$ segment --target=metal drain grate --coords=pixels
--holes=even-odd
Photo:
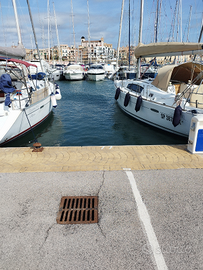
[[[59,211],[56,220],[58,224],[82,224],[97,223],[98,221],[98,196],[65,196],[61,198],[61,202],[59,207]]]

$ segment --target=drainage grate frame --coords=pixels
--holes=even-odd
[[[83,224],[98,223],[98,196],[63,196],[60,203],[59,210],[56,220],[58,224]]]

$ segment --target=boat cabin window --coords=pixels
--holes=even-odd
[[[135,92],[140,93],[142,92],[143,88],[142,86],[135,84],[128,84],[127,88]]]
[[[92,69],[102,69],[104,68],[100,65],[98,65],[96,66],[93,65],[89,67]]]

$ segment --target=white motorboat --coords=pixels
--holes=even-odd
[[[102,65],[98,64],[92,64],[86,73],[88,80],[95,81],[100,81],[104,80],[105,76],[105,71]]]
[[[80,64],[71,64],[64,68],[63,74],[66,80],[71,80],[69,81],[75,80],[73,81],[79,80],[83,80],[84,78],[84,70]]]
[[[30,63],[34,64],[34,66],[31,65],[30,68],[30,73],[34,75],[35,74],[40,72],[44,72],[50,81],[51,80],[56,81],[60,80],[61,76],[61,71],[56,68],[52,67],[44,60],[38,61],[40,60],[32,60]],[[41,65],[40,63],[41,61]],[[37,66],[37,70],[36,68]]]
[[[115,81],[116,91],[115,98],[120,108],[126,113],[136,119],[155,127],[177,135],[187,137],[189,134],[191,121],[192,117],[203,113],[203,65],[197,63],[189,62],[178,65],[168,65],[160,68],[156,77],[154,80],[119,80]]]
[[[50,68],[49,71],[49,79],[54,81],[58,81],[61,80],[62,74],[62,73],[59,69],[55,68]]]
[[[63,69],[64,71],[65,66],[61,64],[57,64],[53,65],[53,68],[57,69],[58,71],[59,69],[59,73],[60,75],[59,80],[64,80],[65,78],[63,74]]]
[[[52,108],[57,106],[56,99],[61,99],[60,90],[56,88],[55,84],[47,80],[47,78],[35,79],[35,76],[29,76],[31,79],[28,78],[29,70],[28,69],[32,64],[26,62],[18,59],[0,57],[1,70],[5,68],[5,73],[1,75],[0,80],[0,145],[8,142],[24,134],[44,121],[48,116],[52,110]],[[22,76],[18,76],[20,73],[12,72],[12,67],[16,68],[16,65],[22,72]],[[9,66],[9,70],[7,70],[7,66]],[[12,77],[9,75],[12,74]]]
[[[109,78],[113,75],[112,74],[116,73],[115,72],[115,65],[111,64],[104,64],[103,66],[105,71],[105,75],[108,79]]]

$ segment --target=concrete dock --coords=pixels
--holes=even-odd
[[[192,154],[187,151],[187,145],[152,145],[150,146],[111,146],[67,147],[45,147],[42,152],[32,152],[33,149],[28,147],[10,148],[0,148],[1,163],[0,172],[50,172],[62,172],[85,171],[96,171],[105,170],[109,171],[116,170],[122,170],[125,168],[131,168],[131,170],[153,170],[189,168],[203,168],[203,155]]]
[[[47,147],[41,152],[32,152],[33,148],[0,148],[0,178],[1,182],[0,197],[1,206],[0,211],[1,220],[0,227],[0,269],[5,270],[20,269],[52,269],[56,270],[67,269],[139,269],[143,270],[154,269],[162,270],[167,269],[175,270],[186,269],[203,269],[203,227],[202,223],[203,215],[203,175],[203,154],[192,154],[187,151],[187,145],[154,145],[150,146]],[[83,224],[65,225],[57,224],[56,219],[60,202],[62,196],[99,196],[99,222],[94,224]]]

